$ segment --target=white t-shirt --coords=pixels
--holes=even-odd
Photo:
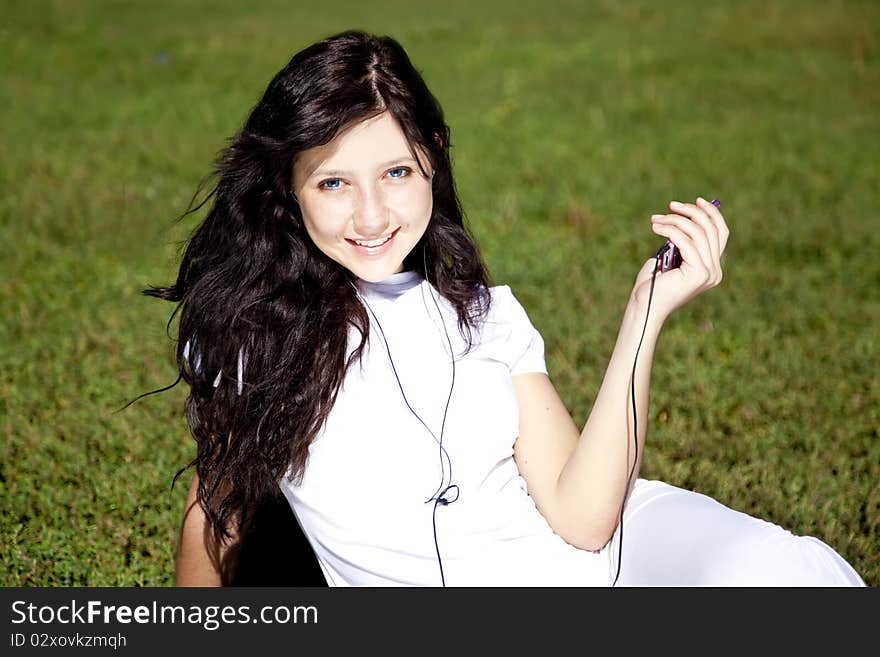
[[[608,547],[597,553],[576,548],[554,533],[533,502],[513,458],[513,446],[518,434],[518,407],[511,376],[546,371],[543,340],[507,286],[493,287],[489,315],[469,354],[458,328],[456,310],[415,271],[397,273],[378,283],[358,280],[359,290],[368,307],[372,333],[361,362],[350,369],[324,427],[311,445],[302,483],[294,485],[285,477],[280,484],[331,586],[441,585],[438,549],[447,586],[606,586],[611,580]],[[453,484],[445,496],[451,503],[435,507],[433,496]],[[450,399],[453,370],[443,321],[455,354],[454,388]],[[348,353],[359,343],[360,333],[351,328]],[[439,444],[447,398],[449,403],[442,435],[443,456]]]

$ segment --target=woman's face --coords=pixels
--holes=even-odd
[[[391,115],[386,113],[356,124],[337,135],[330,143],[304,151],[295,161],[293,171],[293,190],[297,197],[307,232],[317,247],[328,256],[365,281],[378,282],[402,270],[403,261],[425,232],[431,216],[433,204],[431,179],[422,175],[418,164],[411,154],[403,132]],[[431,167],[427,157],[419,151],[423,170],[430,173]]]

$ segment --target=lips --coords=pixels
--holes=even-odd
[[[377,255],[383,253],[389,249],[400,229],[398,226],[390,235],[386,236],[384,240],[372,246],[369,246],[365,244],[360,244],[354,240],[346,238],[346,241],[354,247],[357,252],[366,255]],[[377,240],[368,240],[368,242],[374,242]]]

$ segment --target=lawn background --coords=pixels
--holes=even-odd
[[[0,427],[3,437],[0,464],[0,585],[89,586],[170,585],[174,544],[189,475],[170,491],[171,476],[194,452],[182,414],[183,386],[114,411],[139,394],[174,382],[173,343],[164,333],[172,305],[141,296],[141,289],[174,280],[178,246],[200,217],[174,224],[226,139],[237,130],[272,76],[299,48],[348,27],[390,34],[400,40],[447,112],[460,195],[496,284],[510,284],[546,340],[548,371],[579,426],[583,425],[601,381],[635,272],[660,243],[648,220],[672,199],[720,198],[731,229],[723,283],[672,316],[660,337],[653,374],[648,445],[642,475],[708,494],[730,506],[825,540],[843,554],[872,586],[880,583],[880,420],[876,346],[880,313],[880,245],[878,213],[879,5],[871,2],[398,2],[92,2],[5,2],[0,3],[0,246]]]

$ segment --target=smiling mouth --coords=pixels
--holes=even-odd
[[[397,228],[390,234],[385,237],[374,240],[361,241],[345,238],[349,243],[366,248],[377,248],[383,245],[393,238],[401,228]]]

